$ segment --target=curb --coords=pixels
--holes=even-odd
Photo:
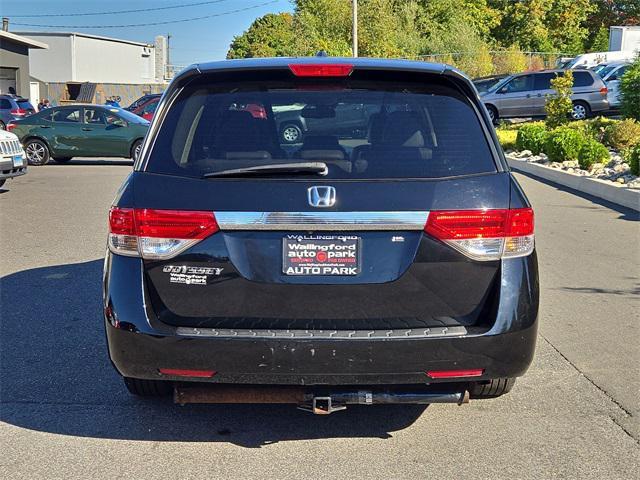
[[[573,189],[608,201],[631,209],[635,211],[640,211],[640,190],[635,189],[631,189],[622,185],[617,185],[607,181],[570,173],[535,163],[507,158],[509,166],[514,170],[532,175]]]

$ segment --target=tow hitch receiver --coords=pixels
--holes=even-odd
[[[310,387],[288,386],[218,385],[198,386],[176,385],[174,393],[174,402],[182,405],[189,404],[293,404],[302,410],[321,415],[327,415],[347,408],[347,405],[414,404],[449,403],[463,404],[469,402],[469,394],[467,390],[454,391],[436,390],[430,386],[405,388],[396,390],[364,389],[354,390],[337,388],[332,391],[323,388],[317,391]]]

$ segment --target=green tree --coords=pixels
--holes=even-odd
[[[548,128],[553,129],[568,122],[569,116],[572,111],[573,105],[571,99],[573,83],[574,81],[572,70],[567,70],[563,75],[559,75],[551,81],[551,87],[557,92],[553,95],[548,95],[546,100],[545,109],[547,116],[545,122]]]
[[[628,118],[632,118],[640,121],[640,55],[634,62],[631,67],[627,69],[621,80],[620,85],[622,100],[622,113]]]
[[[281,13],[277,14],[267,14],[255,20],[246,32],[238,36],[234,37],[227,55],[228,59],[259,57],[288,56],[294,54],[296,50],[295,34],[293,27],[293,16],[288,13]]]

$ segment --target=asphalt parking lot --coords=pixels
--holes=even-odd
[[[6,183],[0,195],[0,479],[125,478],[356,478],[557,478],[634,479],[640,465],[640,368],[640,225],[637,214],[524,177],[519,177],[536,210],[536,235],[541,275],[541,322],[535,363],[507,397],[460,406],[436,405],[426,407],[360,407],[326,417],[316,417],[287,406],[177,406],[168,401],[143,401],[129,396],[107,358],[100,308],[102,260],[105,248],[107,210],[120,183],[131,169],[130,162],[118,161],[73,161],[69,164],[30,168],[28,175]]]

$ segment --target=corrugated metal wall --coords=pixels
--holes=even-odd
[[[148,93],[162,93],[167,85],[159,84],[96,84],[96,93],[91,103],[104,104],[107,98],[117,96],[121,97],[120,105],[125,107],[141,96]],[[59,105],[68,98],[66,83],[45,83],[41,82],[40,89],[41,97],[49,99],[52,105]]]

